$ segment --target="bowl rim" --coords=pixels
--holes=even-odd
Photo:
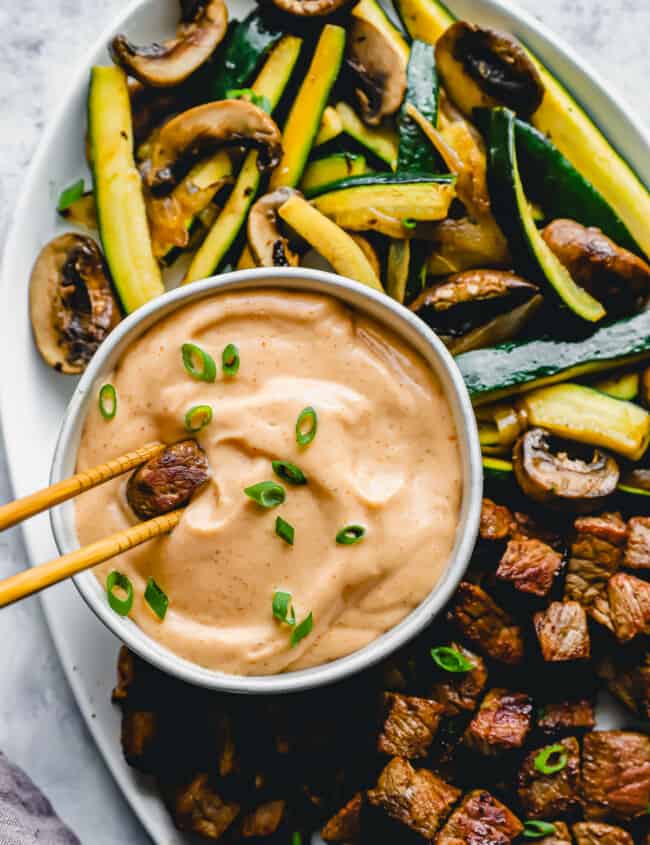
[[[51,484],[73,473],[79,439],[89,404],[101,380],[135,338],[167,315],[190,303],[219,293],[274,288],[321,293],[331,296],[383,323],[418,351],[432,367],[452,408],[462,466],[463,491],[455,542],[445,571],[428,596],[397,625],[352,654],[318,666],[274,675],[235,675],[208,669],[179,656],[150,637],[129,618],[113,613],[105,599],[105,593],[91,569],[73,577],[75,586],[88,606],[103,624],[135,653],[164,672],[192,684],[229,693],[260,694],[278,694],[306,690],[330,684],[357,673],[386,658],[423,630],[448,601],[467,568],[478,532],[482,495],[482,462],[476,422],[468,392],[450,353],[431,329],[412,312],[383,293],[333,273],[305,268],[258,268],[222,274],[169,291],[129,315],[114,329],[93,358],[78,384],[67,406],[57,440],[50,475]],[[62,555],[79,547],[74,524],[74,499],[50,511],[50,521],[57,548]]]

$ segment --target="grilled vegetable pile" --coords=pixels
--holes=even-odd
[[[574,518],[537,510],[519,510],[527,501],[515,488],[505,493],[501,481],[492,486],[500,501],[484,498],[479,539],[468,571],[444,613],[416,641],[382,665],[341,684],[311,693],[265,699],[220,695],[185,686],[121,650],[114,700],[122,707],[122,748],[129,764],[155,778],[178,827],[214,841],[266,838],[271,843],[309,843],[312,830],[321,829],[324,841],[353,845],[384,842],[448,845],[508,845],[533,840],[552,845],[647,845],[650,834],[650,579],[650,518],[611,512]],[[595,730],[597,694],[605,689],[616,698],[625,710],[625,730]]]

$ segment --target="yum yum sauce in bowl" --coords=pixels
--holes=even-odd
[[[480,451],[470,403],[451,357],[427,327],[390,299],[339,277],[308,270],[240,272],[165,295],[126,320],[99,350],[70,405],[55,458],[53,480],[73,470],[81,471],[158,439],[168,444],[194,438],[207,457],[210,477],[192,498],[174,530],[77,577],[76,584],[93,609],[126,644],[164,670],[205,686],[236,691],[275,692],[311,687],[354,672],[384,657],[420,630],[442,606],[463,573],[477,532],[481,491]],[[138,522],[126,496],[128,476],[91,490],[53,516],[54,533],[62,551],[90,543]],[[105,582],[113,570],[128,578],[135,598],[127,618],[108,606]],[[98,391],[107,382],[116,390],[116,413],[108,420],[99,408]],[[144,597],[151,578],[169,601],[162,620]]]

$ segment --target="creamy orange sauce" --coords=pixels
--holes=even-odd
[[[193,405],[211,404],[214,420],[197,436],[211,466],[211,480],[192,500],[175,531],[96,568],[101,585],[115,568],[130,577],[136,593],[131,618],[150,636],[179,655],[202,666],[240,675],[269,674],[321,664],[354,652],[397,624],[425,598],[444,570],[455,539],[461,496],[461,466],[451,411],[437,379],[420,356],[383,327],[325,296],[272,290],[218,295],[187,306],[154,326],[128,349],[111,378],[118,395],[117,416],[107,423],[92,401],[79,449],[78,468],[85,469],[156,439],[170,443],[185,438],[184,415]],[[103,485],[77,499],[77,525],[80,543],[89,543],[137,522],[125,499],[125,477]],[[275,480],[271,460],[290,460],[309,478],[306,486],[285,485],[287,499],[279,508],[263,509],[244,494],[244,488],[264,480]],[[289,629],[272,618],[272,599],[276,589],[292,593],[298,622],[313,612],[313,632],[292,649]],[[208,384],[191,378],[183,367],[180,349],[189,340],[209,352],[218,364],[217,381]],[[303,407],[314,406],[318,416],[318,433],[309,447],[296,444],[295,421]],[[148,577],[152,575],[169,597],[169,610],[161,623],[142,598]],[[237,344],[242,359],[238,375],[228,380],[221,375],[221,352],[228,343]],[[346,546],[335,543],[336,534],[349,523],[368,528],[362,543]],[[293,548],[274,534],[277,515],[295,526]]]

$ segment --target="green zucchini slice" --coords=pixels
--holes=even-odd
[[[541,386],[567,380],[582,375],[616,369],[627,364],[650,358],[650,312],[643,312],[630,318],[599,328],[589,338],[572,341],[536,340],[520,343],[512,343],[492,348],[477,350],[459,355],[456,359],[474,404],[480,405]]]
[[[282,138],[283,154],[281,160],[272,173],[269,190],[285,186],[294,187],[299,183],[319,129],[323,113],[333,85],[338,76],[344,53],[346,33],[342,27],[327,24],[323,29],[306,76],[294,101],[285,125]]]
[[[342,123],[343,131],[349,136],[379,159],[389,166],[392,171],[396,170],[398,158],[398,135],[390,125],[384,125],[375,128],[366,126],[348,104],[344,102],[340,102],[335,106]]]
[[[339,152],[313,161],[308,164],[304,172],[300,187],[302,191],[308,194],[317,191],[326,185],[347,178],[364,174],[367,169],[365,156],[351,153]]]
[[[211,94],[213,99],[225,99],[229,90],[245,87],[267,54],[284,34],[279,28],[270,24],[258,10],[250,13],[243,21],[234,23],[228,35],[224,49],[218,53],[218,70],[211,82]]]
[[[637,371],[615,375],[596,381],[591,386],[595,389],[614,398],[631,401],[637,398],[639,393],[640,375]]]
[[[414,301],[424,288],[426,281],[426,270],[427,258],[430,247],[426,243],[412,239],[391,239],[388,251],[386,270],[386,289],[388,294],[402,304],[407,305]]]
[[[402,33],[393,25],[380,5],[374,0],[360,0],[351,11],[351,15],[372,24],[375,28],[379,30],[401,56],[405,65],[409,59],[409,47]]]
[[[519,170],[515,138],[515,113],[505,108],[491,109],[488,133],[488,183],[494,215],[506,235],[516,266],[526,277],[545,280],[569,309],[586,321],[596,322],[604,317],[606,312],[602,304],[577,284],[545,242],[536,226],[531,209],[525,196]]]
[[[395,186],[436,185],[448,188],[455,185],[456,177],[452,174],[430,174],[401,172],[402,173],[369,173],[354,177],[347,178],[321,186],[307,193],[307,198],[312,199],[335,191],[350,190],[365,187],[380,189],[384,187]],[[421,211],[423,219],[427,219],[427,209]]]
[[[484,455],[482,459],[485,482],[494,481],[502,482],[507,481],[512,481],[514,477],[512,462],[504,459]]]
[[[438,82],[435,65],[435,59],[433,46],[417,39],[412,45],[407,71],[407,90],[404,104],[401,109],[398,121],[399,142],[398,171],[433,173],[440,172],[440,159],[430,143],[416,124],[405,112],[406,103],[411,103],[435,128],[437,124],[438,102]]]
[[[131,111],[126,74],[118,66],[96,67],[92,68],[88,100],[88,137],[99,232],[105,257],[115,286],[125,311],[129,313],[165,291],[159,268],[153,255],[140,176],[135,164],[133,153],[134,144]]]

